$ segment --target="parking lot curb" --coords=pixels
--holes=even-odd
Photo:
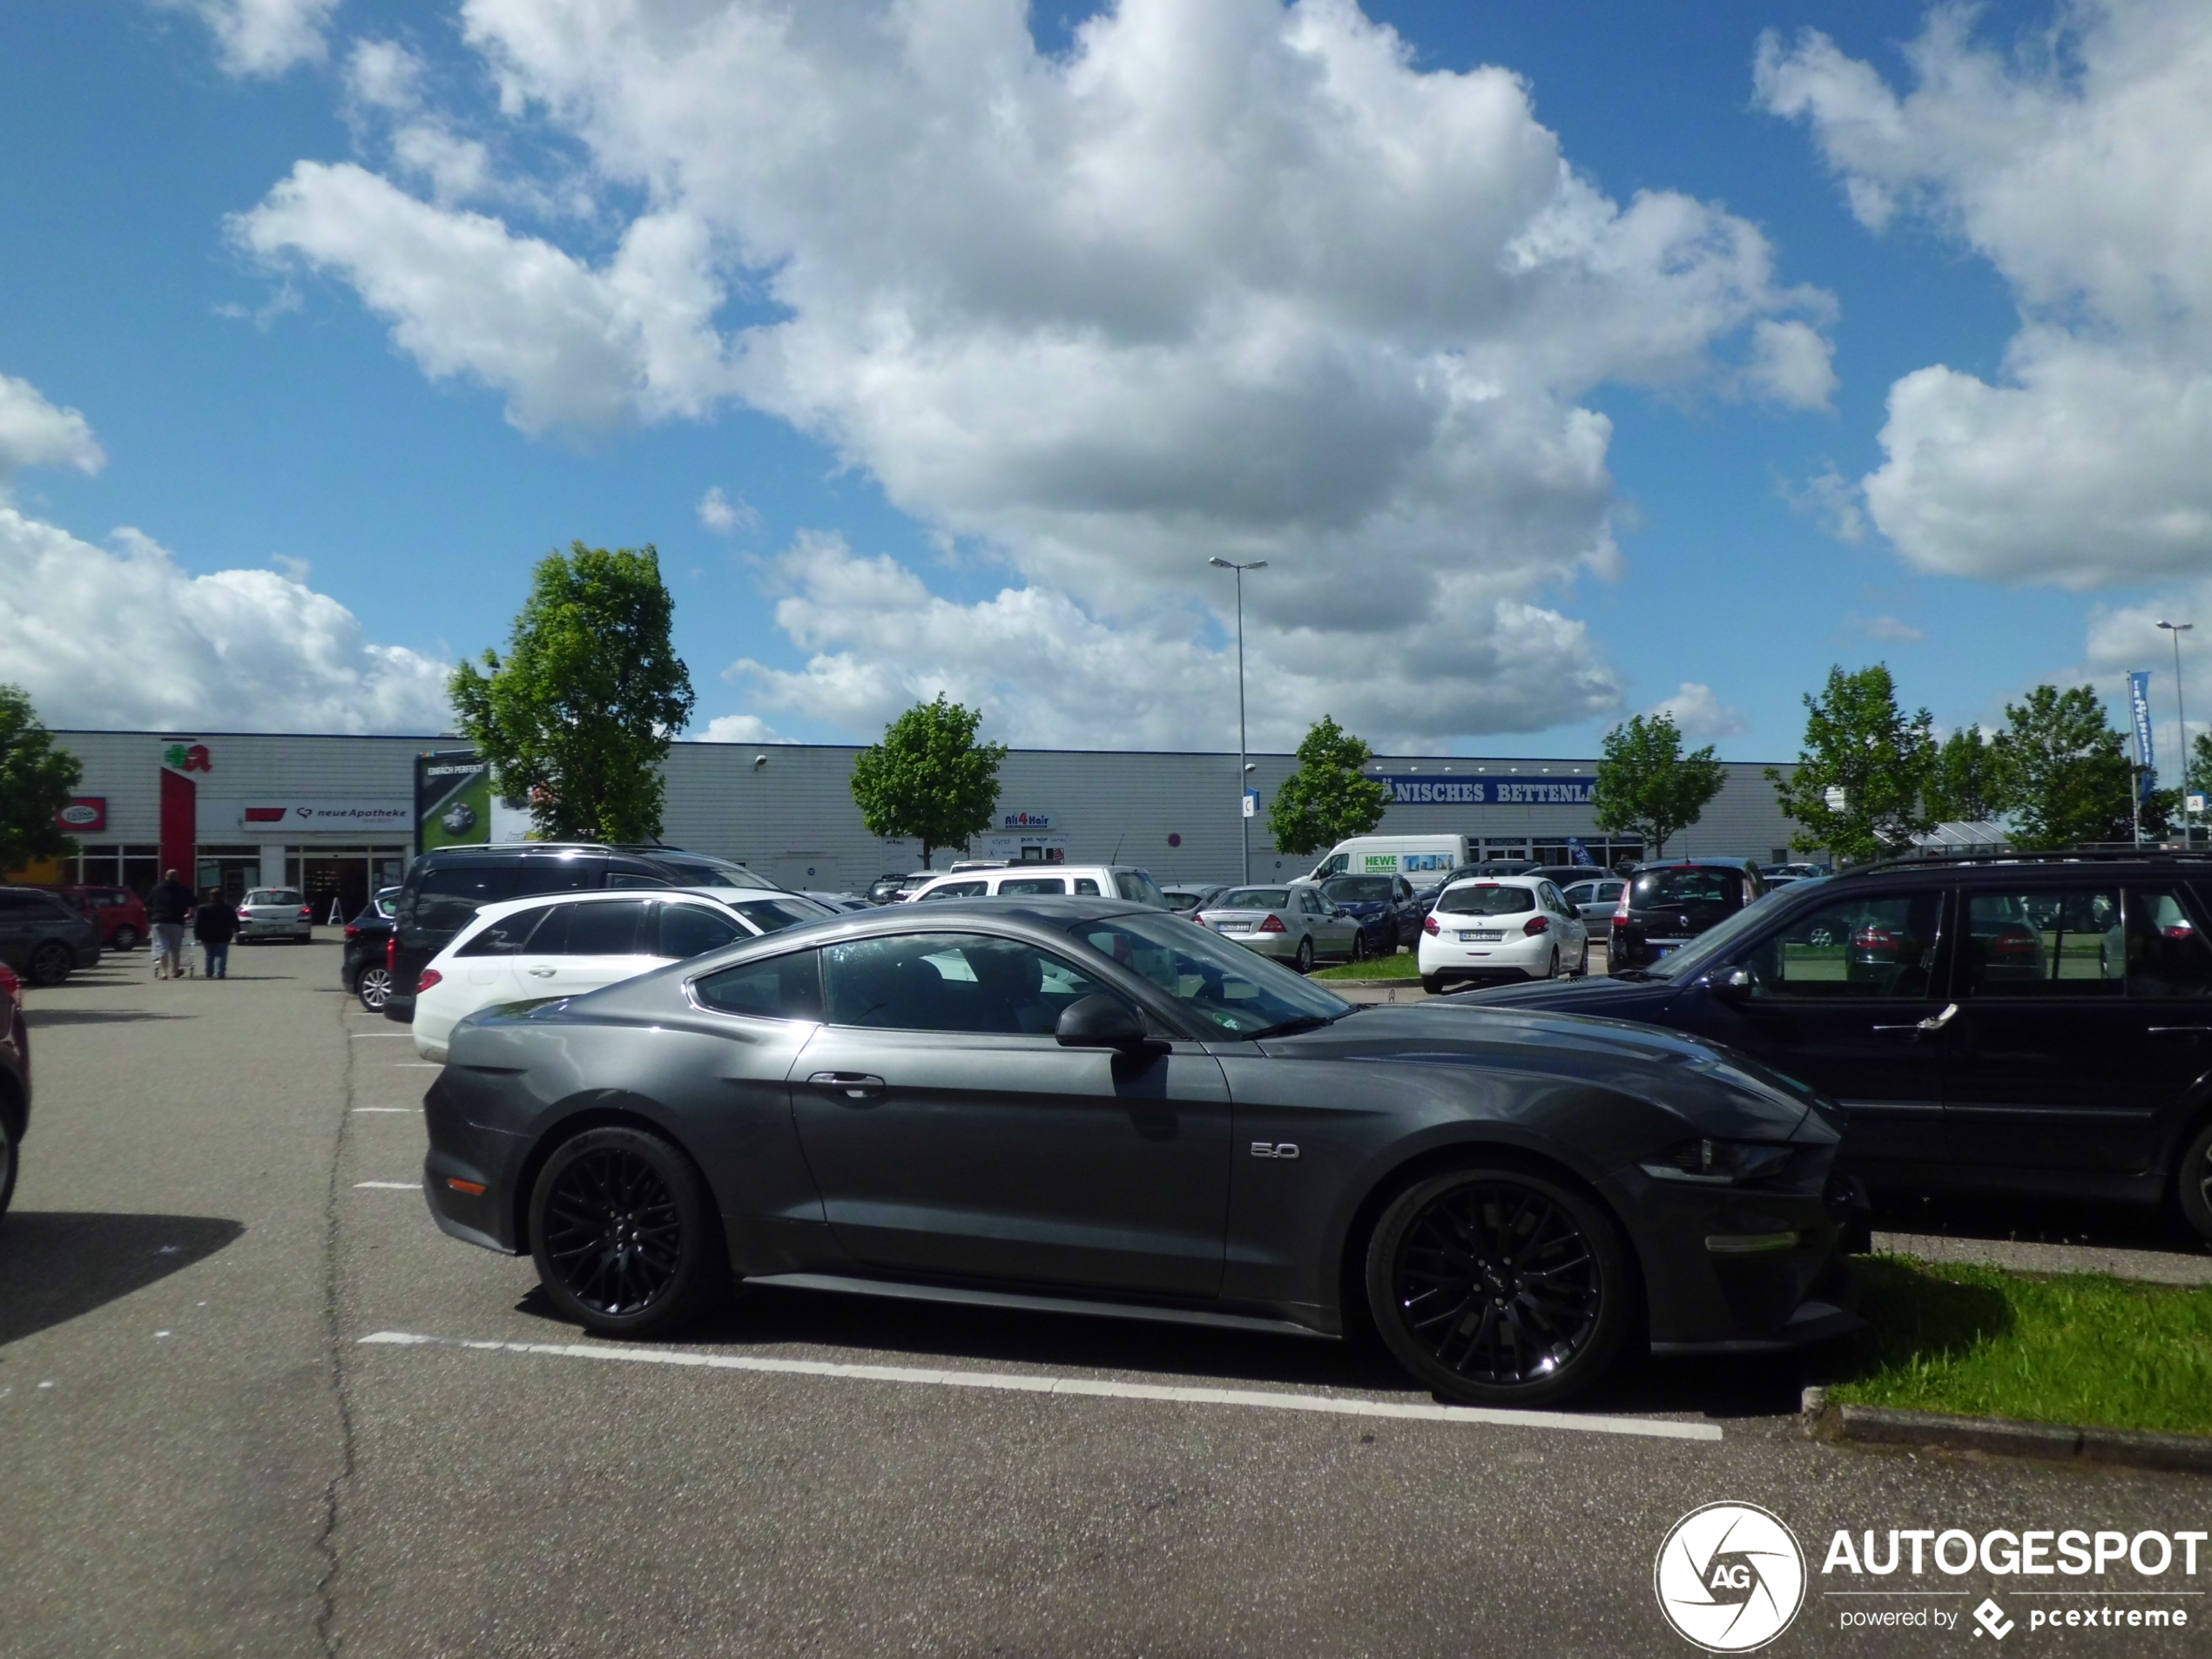
[[[1903,1410],[1829,1401],[1823,1388],[1804,1389],[1800,1419],[1806,1434],[1824,1443],[1892,1446],[2161,1471],[2212,1474],[2212,1437],[2094,1426],[2080,1426]]]

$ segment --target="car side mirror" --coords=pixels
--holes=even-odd
[[[1147,1047],[1149,1038],[1140,1015],[1117,998],[1097,993],[1076,1000],[1062,1012],[1055,1025],[1055,1039],[1062,1047],[1108,1047],[1126,1051]]]
[[[1713,995],[1721,1001],[1732,1002],[1746,1000],[1753,994],[1754,981],[1747,968],[1738,966],[1716,971],[1708,977],[1707,984]]]

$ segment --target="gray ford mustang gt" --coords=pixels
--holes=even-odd
[[[1825,1098],[1720,1046],[1626,1022],[1447,1004],[1360,1008],[1171,914],[1110,900],[1031,898],[869,911],[744,942],[581,997],[485,1009],[455,1028],[448,1064],[427,1094],[426,1195],[439,1226],[463,1241],[533,1258],[561,1316],[608,1338],[665,1335],[725,1295],[732,1274],[750,1283],[1340,1335],[1364,1310],[1404,1366],[1440,1396],[1498,1406],[1558,1401],[1589,1385],[1633,1341],[1660,1352],[1776,1350],[1855,1329],[1838,1234],[1845,1200],[1832,1171],[1842,1119]]]

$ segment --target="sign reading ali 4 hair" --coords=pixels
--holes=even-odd
[[[1393,805],[1548,805],[1587,806],[1595,803],[1596,779],[1595,776],[1470,775],[1460,777],[1370,774],[1372,779],[1391,786]]]
[[[489,844],[492,835],[492,792],[489,764],[475,750],[424,752],[415,761],[415,843],[418,854],[445,846]]]

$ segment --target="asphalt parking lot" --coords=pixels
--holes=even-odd
[[[0,1650],[8,1655],[1549,1654],[1693,1652],[1663,1624],[1653,1593],[1654,1552],[1684,1512],[1723,1499],[1760,1505],[1786,1521],[1806,1552],[1811,1593],[1772,1653],[1939,1652],[1982,1640],[1970,1609],[1993,1596],[2017,1627],[2004,1648],[2084,1653],[2203,1652],[2212,1570],[2034,1581],[1984,1572],[1859,1579],[1819,1571],[1836,1529],[2179,1531],[2212,1527],[2212,1480],[1831,1449],[1797,1435],[1797,1365],[1759,1359],[1651,1366],[1553,1424],[1444,1415],[1366,1346],[783,1292],[751,1297],[693,1339],[631,1355],[549,1318],[529,1265],[448,1242],[430,1224],[417,1187],[426,1067],[398,1027],[365,1015],[337,991],[335,945],[236,948],[231,981],[152,983],[142,952],[30,996],[38,1097],[15,1210],[0,1231]],[[2189,1629],[2030,1631],[2030,1608],[2086,1605],[2183,1608]],[[1844,1628],[1870,1606],[1928,1612],[1921,1626]]]

